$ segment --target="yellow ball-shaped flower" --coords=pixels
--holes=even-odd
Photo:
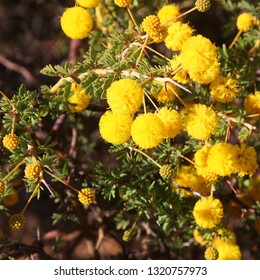
[[[157,146],[163,141],[165,133],[165,130],[164,125],[160,118],[156,115],[152,113],[146,113],[148,114],[143,114],[138,116],[133,122],[131,129],[131,134],[134,142],[140,147],[144,149],[146,149],[153,148]]]
[[[246,147],[246,144],[242,144],[240,148],[240,150],[237,156],[236,162],[236,167],[239,172],[239,175],[242,176],[247,175],[251,175],[255,172],[258,167],[257,160],[257,154],[255,149],[253,148],[255,147]]]
[[[131,136],[131,132],[132,118],[129,114],[125,114],[115,113],[111,111],[107,111],[100,119],[99,125],[100,133],[103,139],[110,143],[115,144],[115,145],[122,144],[129,140]]]
[[[188,72],[191,79],[192,80],[195,82],[202,84],[208,84],[215,80],[219,75],[220,71],[220,64],[217,58],[216,58],[212,65],[206,70],[201,72],[191,71]]]
[[[183,44],[182,49],[180,54],[180,58],[182,65],[183,69],[187,70],[189,72],[202,72],[208,70],[216,60],[217,56],[217,49],[215,45],[213,45],[211,41],[201,35],[196,35],[198,36],[193,36],[187,39]]]
[[[215,134],[217,129],[218,123],[218,119],[216,113],[210,108],[204,105],[200,104],[196,104],[191,108],[186,117],[184,122],[184,126],[188,133],[188,134],[197,139],[202,140],[207,140],[210,136]]]
[[[37,179],[40,175],[42,171],[41,167],[39,163],[31,163],[27,165],[24,171],[25,175],[25,177],[29,179],[29,180],[33,180]]]
[[[60,19],[61,27],[64,32],[69,38],[74,39],[83,39],[89,36],[90,33],[93,27],[93,20],[91,16],[87,10],[81,7],[70,7],[72,8],[67,8],[62,15]]]
[[[195,7],[197,8],[199,12],[205,12],[209,10],[211,6],[211,0],[197,0],[195,3]]]
[[[161,177],[165,180],[167,180],[172,177],[173,174],[173,170],[171,165],[167,164],[163,165],[162,165],[159,170],[159,173]]]
[[[183,45],[186,40],[192,36],[193,30],[187,23],[175,22],[174,21],[168,29],[168,34],[166,38],[165,39],[165,44],[167,48],[174,51],[178,51],[181,50]]]
[[[240,249],[239,246],[229,241],[226,241],[222,239],[219,238],[213,242],[213,247],[217,249],[219,254],[218,260],[239,260],[242,258],[242,254]]]
[[[169,21],[171,22],[167,23],[166,26],[169,26],[175,22],[170,20],[174,19],[176,17],[180,14],[179,7],[177,5],[173,4],[168,4],[170,5],[165,5],[161,8],[159,10],[157,14],[158,17],[162,25]]]
[[[206,229],[210,229],[213,228],[218,225],[221,221],[224,215],[223,206],[220,200],[218,199],[214,199],[214,198],[210,196],[208,197],[204,197],[197,201],[194,207],[193,211],[193,215],[195,219],[196,224],[202,228]]]
[[[256,91],[256,93],[254,94],[248,94],[244,101],[244,107],[247,112],[247,113],[252,114],[260,114],[260,91]],[[258,119],[260,119],[260,116],[258,116]]]
[[[13,230],[20,230],[24,227],[25,223],[25,218],[23,214],[18,213],[13,215],[9,218],[9,227]]]
[[[119,6],[120,7],[126,7],[130,5],[131,4],[131,0],[114,0],[115,4]]]
[[[197,192],[202,195],[209,195],[210,191],[210,190],[202,176],[198,175],[195,168],[192,166],[188,166],[182,165],[177,171],[174,176],[173,179],[173,184],[170,186],[174,189],[176,189],[176,187],[184,187],[189,188],[193,191]],[[188,191],[184,189],[177,189],[177,191],[186,197],[192,195],[192,192]]]
[[[167,35],[167,31],[166,27],[161,25],[159,18],[155,15],[149,15],[143,20],[141,25],[143,29],[147,34],[150,38],[152,38],[154,42],[159,43],[159,42],[163,42],[165,38]]]
[[[120,80],[119,80],[112,83],[111,85],[107,90],[107,101],[112,111],[116,113],[129,114],[135,113],[140,107],[142,103],[144,95],[144,93],[142,87],[135,81],[131,79],[125,78]]]
[[[235,99],[238,92],[238,81],[234,79],[232,79],[229,74],[228,76],[224,77],[225,76],[220,76],[210,84],[210,93],[213,99],[219,102],[224,103],[233,101]]]
[[[174,74],[173,79],[178,82],[184,84],[188,84],[191,80],[189,75],[188,72],[182,69],[181,69],[176,73]]]
[[[15,205],[19,200],[18,194],[16,190],[12,188],[10,192],[3,198],[1,202],[2,202],[2,204],[6,207],[11,207]]]
[[[12,133],[5,135],[2,142],[3,142],[3,146],[6,148],[10,150],[13,150],[17,148],[20,142],[19,137],[15,134]]]
[[[167,107],[164,107],[160,109],[157,115],[160,118],[164,125],[165,129],[165,133],[164,137],[167,138],[173,138],[178,134],[179,134],[182,128],[182,123],[181,118],[179,114],[176,110],[172,109],[168,109]]]
[[[76,0],[76,3],[80,5],[81,7],[88,8],[93,8],[97,7],[100,3],[100,0]]]
[[[237,145],[233,145],[229,143],[224,142],[220,142],[211,147],[211,148],[208,154],[207,161],[207,165],[211,171],[215,173],[220,176],[228,176],[235,172],[237,172],[237,164],[236,164],[239,153],[239,148]]]
[[[71,91],[73,94],[67,99],[69,108],[72,113],[78,113],[83,111],[86,109],[90,102],[90,94],[86,94],[84,89],[80,87],[81,86],[75,83],[72,83],[71,87]]]
[[[248,31],[254,26],[255,20],[253,16],[249,13],[243,13],[238,16],[236,24],[238,29],[239,30],[244,32]]]
[[[217,249],[213,247],[208,247],[205,252],[204,255],[205,259],[208,260],[217,260],[219,256],[219,253]]]
[[[89,188],[83,188],[78,194],[78,198],[81,203],[85,205],[89,205],[94,202],[96,198],[95,193],[95,191],[93,189]]]

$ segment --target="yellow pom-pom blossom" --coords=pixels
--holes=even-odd
[[[86,94],[84,89],[79,86],[81,85],[74,83],[71,86],[71,92],[73,93],[67,100],[69,104],[68,103],[69,108],[72,113],[76,113],[84,111],[86,109],[90,102],[90,94]]]
[[[189,75],[187,71],[182,69],[181,69],[177,71],[172,78],[178,82],[184,84],[188,84],[191,80]]]
[[[9,227],[13,230],[20,230],[24,227],[25,223],[25,218],[23,214],[18,213],[13,215],[9,218]]]
[[[233,145],[229,143],[224,142],[220,142],[211,147],[211,148],[208,154],[207,161],[207,165],[211,171],[221,176],[228,176],[235,172],[237,172],[237,165],[236,165],[238,154],[239,156],[239,148],[237,145]]]
[[[208,197],[204,197],[197,201],[194,207],[193,211],[193,215],[195,219],[196,224],[202,228],[206,229],[210,229],[213,228],[218,225],[221,221],[224,215],[223,206],[220,200],[218,199],[214,199],[214,198],[210,196]]]
[[[212,247],[208,247],[205,252],[204,255],[205,259],[208,260],[217,260],[219,256],[218,250],[216,248]]]
[[[102,138],[108,142],[116,145],[126,143],[124,142],[128,141],[131,136],[131,131],[132,119],[131,115],[127,114],[125,114],[115,113],[111,111],[107,111],[106,113],[101,116],[99,123],[100,135],[101,133]]]
[[[6,207],[11,207],[15,205],[19,200],[18,194],[16,190],[12,188],[10,192],[9,191],[8,195],[3,198],[1,202],[2,202],[2,204]]]
[[[116,113],[129,114],[135,113],[140,107],[142,103],[144,95],[144,93],[142,87],[135,81],[131,79],[125,78],[120,80],[119,80],[112,83],[111,85],[107,90],[107,101],[112,111]]]
[[[78,194],[78,198],[81,203],[85,205],[89,205],[94,202],[96,198],[95,193],[95,191],[93,189],[89,188],[83,188]]]
[[[189,72],[203,72],[209,69],[216,60],[217,56],[217,49],[215,45],[208,39],[206,38],[201,35],[196,35],[198,36],[193,36],[187,39],[183,44],[182,49],[180,54],[180,58],[182,65],[183,69],[187,70]]]
[[[115,4],[119,6],[120,7],[126,7],[130,5],[131,1],[132,0],[114,0]]]
[[[248,189],[247,188],[247,192],[251,199],[255,201],[260,201],[260,176],[258,176],[253,178],[251,183]]]
[[[4,147],[10,150],[13,150],[17,148],[20,142],[19,137],[15,134],[11,133],[6,135],[5,135],[2,142],[3,142]]]
[[[166,38],[165,39],[165,44],[167,48],[174,51],[178,51],[182,49],[183,44],[186,40],[192,36],[193,30],[187,23],[175,22],[174,21],[168,29],[168,34]]]
[[[238,16],[236,24],[238,29],[239,30],[243,32],[249,31],[254,25],[255,21],[255,18],[249,13],[243,13]]]
[[[173,184],[170,186],[174,189],[176,188],[176,184],[181,187],[184,187],[189,188],[196,192],[200,193],[202,195],[209,195],[210,191],[210,189],[207,185],[203,178],[197,174],[196,169],[192,166],[188,166],[182,165],[177,171],[174,176],[173,179]],[[185,197],[193,195],[192,194],[192,193],[183,189],[179,189],[179,193],[183,194]]]
[[[257,157],[256,150],[255,151],[254,147],[246,147],[246,144],[242,144],[240,148],[240,150],[237,156],[236,165],[238,167],[236,167],[239,172],[239,175],[242,176],[247,175],[251,175],[255,172],[258,167],[257,161]]]
[[[61,27],[63,31],[69,38],[74,39],[83,39],[89,36],[90,33],[93,27],[93,20],[90,14],[85,8],[79,7],[70,7],[72,8],[67,8],[62,15],[60,19]]]
[[[219,255],[218,260],[239,260],[242,258],[242,254],[240,250],[239,246],[229,241],[224,240],[220,238],[216,238],[212,245],[212,246],[218,250]]]
[[[216,58],[214,62],[206,71],[200,72],[196,72],[190,71],[189,74],[190,78],[195,82],[202,84],[208,84],[215,80],[218,76],[220,72],[220,64]]]
[[[34,180],[38,178],[42,171],[41,167],[39,163],[31,163],[27,165],[24,171],[25,175],[25,177],[29,179],[30,180]]]
[[[224,77],[225,76],[220,76],[210,84],[210,93],[213,99],[219,102],[223,103],[230,102],[234,100],[239,90],[238,89],[238,81],[234,79],[232,79],[229,74],[228,76]]]
[[[199,12],[205,12],[210,9],[211,5],[211,0],[198,0],[195,2],[195,6]]]
[[[143,114],[136,117],[136,118],[133,122],[131,129],[131,134],[134,142],[140,147],[144,149],[146,149],[153,148],[157,146],[163,141],[165,133],[165,130],[164,125],[160,118],[155,114],[151,113],[146,113],[148,114]]]
[[[212,147],[204,145],[202,149],[198,150],[194,155],[195,168],[196,168],[198,175],[202,176],[207,182],[212,182],[216,181],[218,176],[213,172],[210,169],[207,164],[207,160],[208,154],[211,148]]]
[[[260,114],[260,91],[258,91],[254,94],[248,94],[244,101],[244,107],[246,111],[250,114]],[[258,119],[260,118],[258,115]]]
[[[173,173],[173,169],[172,169],[171,165],[166,164],[166,165],[161,166],[159,172],[159,173],[164,180],[166,180],[172,177]]]
[[[150,15],[146,17],[145,17],[141,25],[143,29],[152,40],[157,43],[162,42],[163,42],[167,35],[167,29],[166,27],[161,25],[159,18],[155,15]]]
[[[186,117],[184,122],[184,126],[188,133],[188,134],[197,139],[202,140],[207,140],[210,136],[215,134],[217,129],[218,123],[218,119],[216,113],[210,108],[202,104],[196,104],[191,108]]]
[[[4,193],[5,189],[5,185],[3,181],[1,179],[0,181],[0,195],[2,195]]]
[[[158,12],[157,15],[161,23],[162,24],[167,23],[165,22],[171,21],[170,22],[165,25],[168,26],[169,26],[175,22],[170,20],[174,19],[176,17],[180,14],[179,7],[177,5],[173,4],[163,6]]]
[[[175,94],[178,94],[178,88],[171,83],[167,83],[164,85],[162,85],[162,89],[161,89],[158,94],[153,88],[151,90],[151,94],[155,97],[158,102],[163,103],[168,103],[172,102],[175,98]],[[160,85],[162,84],[158,82],[157,82],[156,83]]]
[[[76,3],[80,5],[81,7],[88,8],[93,8],[97,7],[100,3],[100,0],[76,0]]]
[[[172,109],[168,109],[167,107],[164,107],[160,109],[157,115],[160,118],[164,125],[165,129],[165,133],[164,137],[167,138],[173,138],[178,134],[179,134],[182,128],[182,122],[181,118],[179,114],[176,110]]]

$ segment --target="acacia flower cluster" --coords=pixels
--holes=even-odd
[[[114,0],[115,4],[119,6],[120,7],[126,7],[130,5],[132,0]]]
[[[197,139],[202,140],[207,140],[210,136],[215,134],[217,129],[218,123],[218,118],[215,112],[210,108],[204,105],[200,104],[195,104],[194,106],[190,108],[187,115],[184,120],[184,127],[186,131],[187,129],[188,134]]]
[[[80,5],[81,7],[88,8],[93,8],[97,7],[100,3],[101,0],[76,0],[76,3]]]
[[[155,15],[149,15],[144,19],[142,23],[142,27],[143,29],[152,40],[157,43],[162,42],[164,41],[167,35],[167,30],[165,26],[161,25],[161,23],[159,17]]]
[[[67,36],[72,39],[83,39],[89,36],[90,33],[93,27],[93,20],[90,14],[85,8],[77,6],[69,8],[67,8],[63,13],[60,19],[62,29],[66,35]]]
[[[5,148],[10,149],[8,150],[13,150],[17,148],[19,144],[20,141],[18,136],[16,134],[12,133],[8,134],[6,134],[3,139],[2,141]]]
[[[83,111],[86,109],[90,102],[90,94],[86,94],[85,91],[85,89],[81,88],[80,85],[76,84],[77,83],[72,83],[71,86],[71,90],[72,94],[67,100],[69,108],[72,113],[78,113]]]
[[[193,210],[193,214],[196,224],[202,228],[206,229],[210,229],[217,226],[221,221],[224,215],[223,206],[219,199],[214,199],[214,198],[210,196],[208,197],[202,198],[196,202],[196,203]]]

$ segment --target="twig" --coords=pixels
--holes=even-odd
[[[141,154],[151,161],[153,163],[158,167],[161,168],[162,166],[149,156],[145,153],[142,151],[138,149],[133,147],[129,147],[129,150],[132,151],[132,150],[137,152]]]
[[[79,48],[81,44],[81,40],[77,39],[72,39],[70,42],[70,46],[69,50],[68,61],[73,64],[75,63],[78,53]]]
[[[128,13],[130,18],[134,24],[136,28],[138,33],[139,33],[140,36],[141,34],[141,33],[140,29],[135,20],[130,9],[128,8],[127,7],[127,11]]]
[[[229,122],[238,123],[240,123],[246,127],[250,130],[254,131],[255,129],[256,131],[256,127],[248,123],[244,122],[240,122],[234,118],[232,117],[230,117],[220,112],[218,113],[217,114],[217,115]]]
[[[130,77],[134,77],[138,79],[148,79],[149,77],[150,76],[143,75],[140,73],[134,70],[123,70],[121,73],[122,76]],[[156,81],[163,83],[169,82],[182,89],[186,91],[187,92],[192,93],[192,92],[180,84],[168,77],[154,77],[153,79]],[[49,94],[55,94],[58,90],[61,85],[66,81],[68,82],[72,82],[73,81],[72,77],[63,77],[49,90]],[[105,75],[109,74],[114,73],[114,71],[109,69],[104,69],[99,68],[91,70],[98,75]],[[89,75],[89,72],[85,72],[76,77],[80,80],[82,80],[85,76]]]
[[[24,67],[13,62],[1,55],[0,56],[0,64],[1,64],[7,68],[7,69],[12,70],[22,75],[26,80],[29,84],[37,84],[37,79]]]

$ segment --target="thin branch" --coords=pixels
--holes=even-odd
[[[0,56],[0,64],[1,64],[8,69],[16,72],[22,75],[29,84],[36,84],[38,83],[36,78],[24,67],[13,62],[1,55]]]

